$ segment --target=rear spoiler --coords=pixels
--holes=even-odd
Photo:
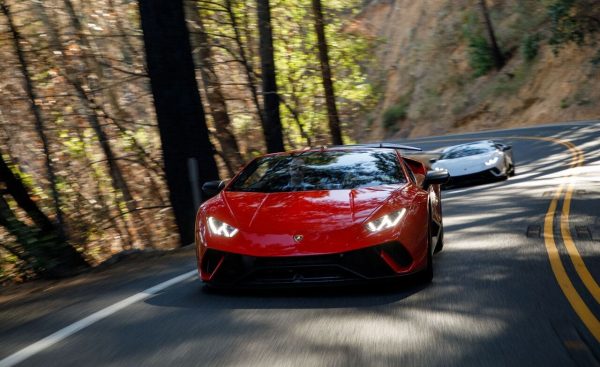
[[[375,143],[357,144],[345,145],[331,146],[321,147],[324,148],[344,148],[348,147],[349,148],[354,147],[361,148],[359,147],[370,148],[376,148],[393,149],[397,149],[415,151],[422,151],[422,149],[417,147],[391,143],[387,143],[381,142],[383,143]]]

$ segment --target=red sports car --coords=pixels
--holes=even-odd
[[[196,244],[199,276],[207,285],[218,287],[237,287],[309,285],[390,279],[416,273],[425,281],[431,281],[433,274],[432,254],[443,247],[442,211],[439,186],[449,178],[446,171],[427,171],[423,164],[402,155],[402,149],[419,150],[408,146],[378,144],[372,145],[343,146],[270,154],[254,159],[229,182],[213,181],[203,185],[204,194],[216,195],[201,205],[196,218]]]

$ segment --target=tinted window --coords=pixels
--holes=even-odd
[[[252,162],[232,183],[228,190],[233,191],[274,192],[317,190],[330,190],[351,189],[389,184],[397,184],[406,183],[406,179],[399,167],[397,157],[394,152],[380,151],[342,151],[308,152],[262,157]]]
[[[453,159],[481,154],[487,153],[491,152],[495,150],[495,148],[491,146],[481,145],[471,145],[467,146],[460,146],[452,149],[444,153],[440,157],[440,159]]]

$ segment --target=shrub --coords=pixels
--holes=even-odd
[[[469,58],[469,63],[474,72],[474,76],[477,77],[487,74],[494,66],[494,61],[492,57],[491,47],[485,37],[479,35],[470,37],[469,42],[469,50],[468,54]]]
[[[524,59],[528,62],[533,61],[537,55],[539,50],[539,44],[541,40],[541,36],[537,33],[532,35],[529,35],[523,39],[521,46],[521,52]]]
[[[384,129],[388,131],[393,130],[397,130],[396,125],[397,122],[406,119],[409,103],[405,101],[401,101],[401,102],[394,105],[388,108],[384,113],[382,119]]]

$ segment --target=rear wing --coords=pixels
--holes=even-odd
[[[398,144],[381,142],[382,143],[372,143],[360,144],[348,145],[338,146],[341,147],[361,147],[374,148],[395,149],[415,151],[422,151],[422,149],[417,147],[410,146]]]

